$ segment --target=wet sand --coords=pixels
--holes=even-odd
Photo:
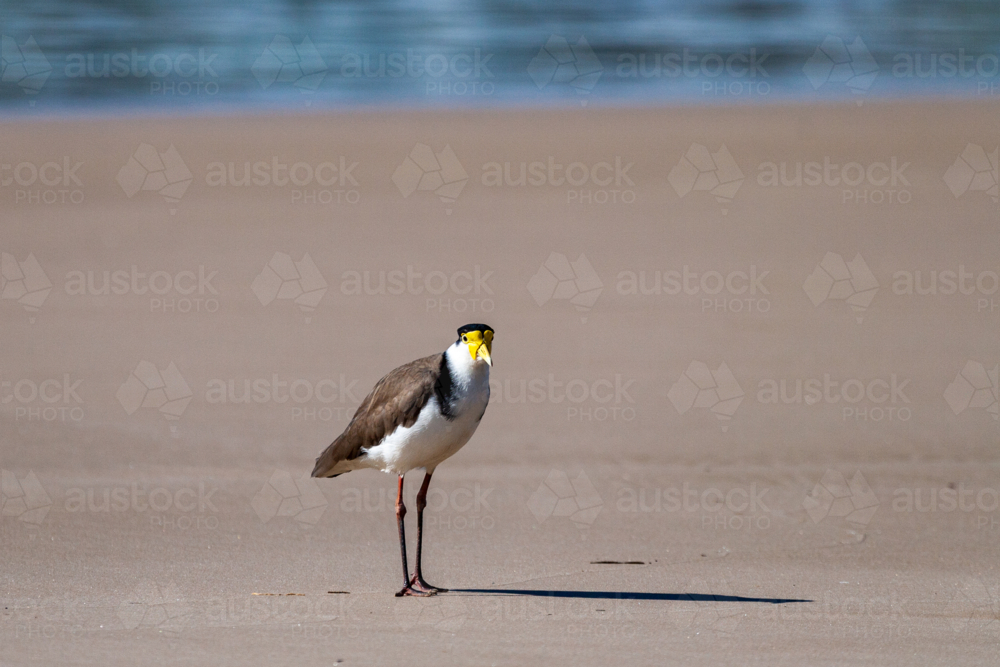
[[[0,558],[0,664],[520,664],[603,664],[610,658],[641,664],[992,664],[1000,634],[1000,479],[996,368],[1000,355],[1000,207],[996,200],[997,104],[985,102],[866,102],[862,104],[617,110],[394,112],[278,116],[23,120],[2,122],[3,336],[0,345],[0,466],[3,470]],[[376,380],[394,366],[447,347],[458,325],[482,321],[496,328],[491,404],[475,438],[435,474],[427,517],[425,574],[452,592],[427,600],[393,598],[401,578],[393,508],[395,479],[370,470],[318,482],[303,477]],[[412,562],[417,471],[406,477]]]

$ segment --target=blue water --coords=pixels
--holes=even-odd
[[[309,109],[376,106],[515,106],[762,102],[791,98],[838,99],[932,94],[1000,98],[1000,3],[980,0],[835,2],[828,0],[744,0],[636,2],[395,1],[341,2],[258,0],[243,1],[143,0],[99,2],[35,0],[0,3],[3,73],[0,79],[0,111],[6,113],[135,107],[145,109]]]

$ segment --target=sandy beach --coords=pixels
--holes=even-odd
[[[285,115],[21,119],[4,121],[0,176],[3,334],[0,340],[0,664],[548,664],[989,665],[1000,641],[1000,439],[997,368],[1000,357],[1000,206],[998,199],[996,101],[867,101],[862,103],[617,109],[390,111]],[[452,591],[430,599],[400,599],[393,477],[369,470],[318,482],[307,477],[315,458],[344,427],[375,381],[397,365],[444,349],[466,322],[486,322],[496,330],[491,404],[473,441],[437,470],[431,490],[424,560],[427,578]],[[410,508],[421,473],[406,477]]]

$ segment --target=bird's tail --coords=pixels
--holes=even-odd
[[[316,478],[332,478],[344,473],[339,473],[331,474],[331,469],[333,466],[328,465],[323,456],[316,459],[316,463],[312,472],[311,477]]]
[[[344,436],[341,436],[328,446],[316,460],[311,476],[315,478],[318,477],[334,477],[349,471],[341,469],[339,472],[333,472],[344,459],[342,452],[343,448],[338,446]]]

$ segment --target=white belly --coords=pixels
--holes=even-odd
[[[367,455],[357,462],[366,467],[376,468],[388,473],[402,474],[415,468],[426,468],[430,473],[440,463],[454,454],[469,441],[477,428],[489,394],[481,401],[472,401],[464,406],[458,417],[450,421],[441,415],[436,396],[432,396],[421,412],[416,422],[410,427],[399,427],[378,445],[368,450]]]

